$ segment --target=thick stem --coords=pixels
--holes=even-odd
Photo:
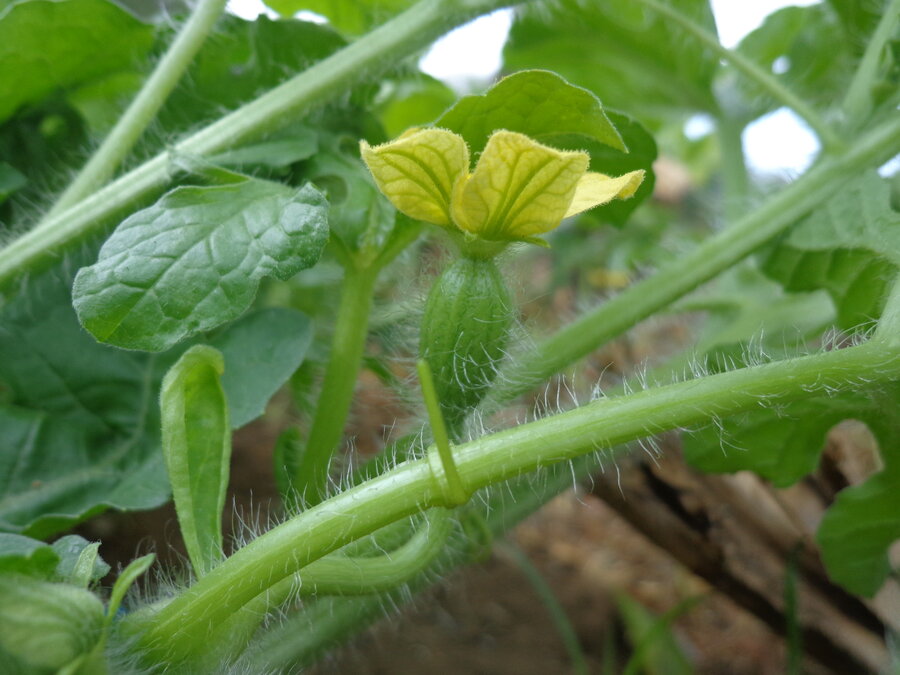
[[[330,462],[341,441],[351,404],[368,332],[368,321],[378,269],[359,269],[347,263],[330,353],[315,414],[300,462],[294,473],[293,487],[310,505],[320,502],[327,493]]]
[[[575,410],[484,437],[454,448],[454,459],[464,486],[470,491],[599,450],[610,449],[640,437],[675,428],[708,423],[710,419],[760,407],[760,403],[773,403],[817,395],[880,379],[900,377],[900,352],[874,342],[850,348],[720,374],[613,399],[602,399]],[[424,508],[443,505],[440,487],[425,459],[405,462],[385,474],[337,495],[264,534],[233,555],[152,617],[141,638],[144,645],[177,660],[189,657],[208,638],[210,627],[219,625],[264,590],[313,561],[368,533]]]
[[[840,150],[845,146],[842,141],[813,108],[786,87],[774,76],[736,50],[726,49],[715,36],[668,4],[655,0],[637,0],[642,4],[668,18],[696,37],[700,41],[746,76],[753,80],[779,102],[795,111],[806,122],[819,138],[826,150],[833,151]]]
[[[100,146],[74,180],[63,193],[46,216],[50,219],[72,206],[106,183],[130,151],[168,97],[202,45],[225,6],[227,0],[200,0],[195,10],[138,94]]]
[[[865,52],[856,72],[847,90],[843,104],[844,113],[849,126],[857,125],[868,116],[872,105],[872,87],[878,75],[878,70],[885,51],[890,40],[894,37],[897,26],[900,21],[900,0],[892,0],[886,8],[876,29],[868,43]]]
[[[628,288],[596,309],[587,313],[538,345],[533,351],[524,354],[502,373],[490,395],[489,406],[495,406],[529,390],[576,361],[735,264],[829,197],[851,176],[865,168],[879,165],[900,151],[900,119],[896,118],[868,134],[843,156],[827,158],[756,210],[650,277]]]
[[[363,76],[369,77],[413,54],[451,28],[473,17],[509,3],[498,0],[423,0],[408,10],[326,59],[317,63],[288,81],[176,144],[172,150],[173,155],[207,156],[270,132],[290,122],[314,105],[322,103],[344,91]],[[36,266],[41,259],[86,238],[104,226],[108,219],[163,188],[169,180],[169,153],[165,151],[69,208],[44,221],[0,251],[0,287]]]

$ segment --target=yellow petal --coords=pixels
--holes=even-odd
[[[645,171],[637,170],[614,178],[598,173],[590,172],[581,177],[576,188],[574,197],[564,217],[575,215],[596,206],[604,204],[616,198],[625,199],[633,196],[643,180]]]
[[[410,130],[394,141],[373,147],[362,141],[360,146],[362,157],[373,176],[378,187],[398,210],[415,219],[440,225],[450,225],[450,199],[454,183],[468,172],[469,164],[468,148],[462,137],[449,131],[441,129],[425,129],[421,130]]]
[[[497,131],[489,139],[473,174],[457,182],[452,201],[452,212],[454,220],[459,227],[488,240],[520,239],[547,232],[558,226],[573,198],[578,181],[587,169],[589,159],[586,153],[561,151],[543,145],[522,134],[506,131]]]

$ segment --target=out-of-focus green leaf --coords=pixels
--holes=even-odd
[[[136,72],[118,72],[101,79],[90,82],[69,93],[67,100],[80,114],[94,134],[103,134],[112,128],[128,104],[138,92],[145,79],[142,73]]]
[[[248,179],[239,183],[210,187],[181,187],[169,192],[153,205],[128,217],[104,243],[96,263],[79,271],[73,289],[73,303],[82,325],[101,341],[130,349],[161,351],[190,336],[211,329],[241,315],[253,301],[260,279],[269,276],[283,280],[316,263],[327,240],[327,205],[323,196],[309,184],[297,191],[277,183]]]
[[[223,354],[227,366],[221,380],[228,399],[229,417],[233,428],[238,428],[263,414],[267,403],[277,390],[287,381],[302,362],[312,341],[312,326],[308,317],[297,311],[284,308],[270,308],[251,313],[211,338],[207,343]],[[261,338],[269,335],[267,341]]]
[[[574,86],[555,73],[541,70],[527,70],[505,77],[484,94],[463,97],[435,122],[435,126],[460,134],[468,142],[470,153],[476,156],[483,150],[489,136],[497,129],[519,132],[551,146],[556,136],[573,135],[610,146],[620,151],[626,150],[619,133],[607,117],[600,102],[594,94],[578,86]]]
[[[4,202],[11,194],[25,185],[28,181],[23,174],[7,163],[0,161],[0,203]]]
[[[457,99],[456,94],[442,82],[424,75],[400,79],[389,80],[386,86],[387,91],[381,99],[378,106],[379,115],[388,138],[393,138],[410,128],[428,125],[438,119]]]
[[[786,87],[808,102],[824,106],[834,105],[836,92],[844,91],[854,70],[855,58],[844,39],[838,19],[827,5],[818,4],[804,7],[786,7],[769,15],[761,26],[747,35],[736,49],[766,70],[773,71]],[[752,80],[738,73],[732,73],[724,77],[730,77],[746,108],[741,111],[732,111],[748,119],[756,117],[780,105]]]
[[[770,251],[763,264],[765,273],[791,291],[806,291],[824,288],[831,296],[838,310],[837,325],[846,330],[876,320],[880,315],[888,287],[900,263],[900,214],[891,208],[889,187],[886,181],[873,172],[849,180],[841,191],[797,225]]]
[[[12,3],[0,12],[0,104],[0,121],[5,120],[21,106],[39,101],[56,90],[70,88],[124,70],[131,70],[138,61],[148,54],[153,42],[153,27],[141,22],[117,5],[106,0],[28,0]]]
[[[159,356],[130,352],[102,345],[81,329],[71,305],[70,289],[74,272],[91,253],[86,250],[63,265],[32,278],[26,287],[0,310],[0,380],[7,392],[0,409],[0,531],[23,533],[41,540],[107,508],[138,510],[156,507],[169,498],[169,486],[160,450],[158,394],[161,377],[182,351],[180,347]],[[244,380],[224,383],[227,397],[239,403],[235,419],[246,421],[247,415],[261,409],[270,395],[290,372],[297,357],[284,355],[305,339],[287,333],[295,318],[273,317],[269,310],[261,315],[251,314],[221,329],[211,340],[225,352],[225,371],[241,372],[245,362],[269,362],[255,370],[252,386]],[[264,319],[272,319],[271,331]]]
[[[265,0],[267,5],[283,16],[291,16],[300,11],[310,11],[326,17],[330,23],[342,32],[349,35],[359,35],[390,18],[412,4],[414,0]]]
[[[634,675],[638,673],[647,673],[651,675],[690,675],[694,672],[688,659],[680,647],[671,629],[671,623],[695,606],[701,597],[688,598],[682,601],[671,610],[658,617],[652,614],[638,602],[625,595],[618,595],[617,602],[619,612],[624,622],[629,641],[633,649],[632,655],[623,671],[624,675]]]
[[[67,584],[53,583],[25,576],[0,574],[0,651],[5,657],[4,668],[12,665],[11,672],[54,673],[81,655],[87,653],[100,639],[104,617],[103,604],[93,593]]]
[[[588,3],[577,0],[562,1],[523,9],[513,25],[504,53],[504,66],[511,71],[539,67],[558,72],[569,81],[593,91],[608,106],[628,111],[641,119],[662,118],[674,113],[713,112],[718,108],[711,88],[719,59],[676,25],[635,3],[600,0]],[[679,0],[677,9],[714,34],[715,22],[706,0]]]
[[[271,138],[261,142],[248,145],[209,157],[208,161],[217,165],[247,169],[260,166],[282,168],[313,156],[318,149],[318,139],[315,131],[305,126],[298,126],[279,133],[277,138]]]
[[[831,7],[839,18],[847,40],[858,55],[862,54],[870,36],[887,8],[887,3],[883,0],[826,0],[826,4]]]
[[[21,535],[9,533],[0,533],[0,574],[18,573],[47,578],[51,577],[59,562],[59,555],[53,547],[40,541]]]
[[[158,120],[162,128],[171,131],[188,129],[205,120],[217,117],[223,109],[232,109],[273,87],[344,46],[345,40],[327,26],[296,20],[271,20],[261,15],[256,21],[246,21],[233,17],[224,17],[215,34],[209,36],[179,84],[159,113]]]
[[[220,379],[224,369],[224,361],[220,352],[206,345],[196,345],[186,351],[168,372],[163,380],[160,398],[162,421],[162,446],[182,536],[196,576],[202,577],[216,566],[223,558],[221,521],[228,483],[231,452],[231,428],[228,417],[228,407]]]
[[[99,542],[92,543],[77,535],[67,535],[59,539],[52,544],[52,548],[59,556],[59,562],[55,571],[56,578],[62,581],[85,588],[91,583],[98,581],[110,572],[110,566],[103,561],[99,554]]]
[[[706,312],[706,318],[695,343],[693,358],[701,358],[706,368],[715,371],[748,365],[755,360],[788,357],[796,354],[798,347],[803,348],[805,342],[818,336],[834,322],[835,312],[829,296],[822,290],[806,293],[787,293],[776,283],[766,278],[753,264],[743,264],[720,276],[712,290],[689,298],[677,304],[675,310],[679,312]]]

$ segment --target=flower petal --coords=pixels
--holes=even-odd
[[[645,171],[638,170],[613,178],[599,173],[589,172],[580,178],[573,198],[564,217],[572,216],[599,205],[604,204],[616,198],[625,199],[633,196],[643,181]]]
[[[410,130],[394,141],[373,147],[362,141],[360,145],[362,157],[373,176],[378,187],[398,210],[415,219],[440,225],[450,225],[450,199],[454,183],[468,172],[469,164],[468,148],[463,138],[455,133],[441,129]]]
[[[452,214],[455,223],[461,228],[489,240],[504,240],[521,239],[550,231],[559,225],[573,197],[579,180],[588,167],[589,159],[586,153],[562,151],[545,146],[522,134],[506,131],[497,131],[489,139],[473,174],[457,182],[452,201]]]

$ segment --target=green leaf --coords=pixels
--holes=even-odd
[[[834,92],[844,91],[854,70],[855,59],[842,35],[838,19],[827,6],[821,4],[805,7],[786,7],[770,14],[761,26],[747,35],[736,49],[768,71],[779,71],[774,74],[785,86],[806,101],[824,107],[833,106],[835,99]],[[732,112],[748,120],[780,106],[780,102],[774,100],[752,80],[729,70],[725,77],[729,77],[747,109]],[[726,100],[725,105],[735,105]]]
[[[262,415],[269,400],[301,364],[311,344],[313,332],[311,322],[307,316],[297,311],[284,308],[270,308],[251,313],[210,339],[207,343],[222,353],[226,366],[221,383],[227,395],[229,415],[232,428],[237,428]]]
[[[378,113],[388,138],[395,138],[410,128],[430,125],[457,101],[457,97],[453,90],[440,81],[422,74],[418,74],[414,77],[385,82],[386,93],[383,99],[379,96]]]
[[[412,4],[413,0],[268,0],[264,3],[283,16],[291,16],[300,11],[310,11],[326,17],[333,26],[349,35],[360,35],[395,15]]]
[[[848,42],[856,53],[861,56],[868,42],[870,36],[874,31],[884,13],[887,9],[887,3],[883,0],[825,0],[839,18]]]
[[[134,65],[147,55],[153,43],[154,28],[138,20],[114,3],[103,0],[28,0],[12,3],[0,12],[0,63],[4,64],[0,72],[0,121],[5,120],[22,106],[40,101],[58,89],[71,88],[116,72],[134,69]]]
[[[887,552],[890,546],[900,538],[900,472],[881,471],[861,485],[846,488],[839,493],[833,506],[826,512],[817,534],[817,540],[821,548],[825,565],[832,579],[854,593],[868,597],[873,597],[892,571]]]
[[[654,162],[657,158],[657,145],[650,133],[639,122],[624,114],[607,109],[606,114],[615,126],[628,149],[627,154],[595,141],[580,140],[576,137],[561,137],[554,140],[553,145],[565,149],[588,151],[591,157],[590,170],[612,176],[617,176],[640,169],[645,171],[643,182],[632,197],[622,200],[615,200],[586,212],[579,218],[584,222],[590,224],[609,224],[619,227],[623,226],[637,207],[652,195],[655,182]]]
[[[209,157],[208,161],[217,165],[247,169],[261,166],[265,167],[282,168],[311,157],[316,154],[318,147],[317,133],[309,127],[296,126],[278,134],[278,138],[270,138],[265,141],[245,146]]]
[[[836,398],[813,399],[759,410],[728,418],[715,425],[685,436],[683,446],[685,459],[693,467],[706,473],[733,473],[749,469],[769,480],[777,487],[788,487],[816,469],[829,430],[843,420],[867,410],[870,404],[866,398],[857,394],[845,394]]]
[[[231,428],[228,417],[228,407],[220,380],[224,367],[224,361],[220,352],[205,345],[196,345],[185,352],[164,378],[160,398],[162,417],[162,446],[181,531],[195,574],[201,578],[220,562],[223,556],[221,519],[228,483],[231,452]]]
[[[321,194],[308,184],[296,191],[282,185],[252,179],[239,183],[212,187],[180,187],[166,194],[155,204],[127,218],[105,242],[94,265],[81,269],[76,277],[73,292],[73,303],[82,325],[99,340],[132,350],[163,351],[185,338],[213,328],[240,315],[251,305],[261,278],[269,276],[284,280],[316,263],[329,236],[326,223],[327,204]]]
[[[159,387],[164,372],[181,355],[181,347],[160,356],[129,352],[99,344],[80,327],[71,305],[70,290],[74,271],[92,254],[89,248],[61,266],[38,275],[0,311],[0,383],[7,391],[0,413],[0,530],[44,538],[107,509],[137,510],[157,507],[169,498],[170,491],[160,447]],[[237,379],[224,382],[227,397],[241,404],[234,420],[237,424],[262,406],[302,354],[305,337],[294,312],[270,310],[248,315],[220,330],[211,341],[224,351],[226,371],[241,372],[244,361],[273,360],[255,369],[252,383]],[[281,371],[271,363],[282,358]],[[288,332],[295,323],[300,336]],[[253,344],[242,352],[240,345]],[[299,354],[287,355],[295,347]]]
[[[517,72],[503,79],[484,94],[463,97],[435,122],[435,126],[460,134],[467,142],[472,155],[476,155],[483,150],[489,136],[497,129],[519,132],[546,144],[553,145],[553,137],[565,135],[574,135],[622,150],[626,149],[616,129],[608,119],[599,100],[589,91],[571,84],[555,73],[539,70]]]
[[[12,573],[17,573],[46,578],[50,578],[55,570],[60,559],[56,550],[49,545],[34,539],[22,535],[6,533],[0,533],[0,575]]]
[[[637,4],[603,0],[587,3],[576,0],[563,0],[556,3],[525,7],[518,13],[503,54],[505,67],[511,71],[539,67],[558,72],[569,81],[593,91],[607,106],[627,110],[642,119],[703,111],[716,112],[717,104],[711,88],[718,67],[718,58],[670,22]],[[715,34],[715,22],[706,0],[678,0],[678,10]]]
[[[66,584],[52,583],[20,575],[6,574],[0,576],[0,653],[27,667],[29,673],[44,672],[44,668],[54,672],[90,650],[100,638],[104,615],[103,606],[99,599],[88,591]]]
[[[716,371],[747,365],[755,358],[762,358],[763,351],[768,359],[793,356],[806,341],[817,338],[833,323],[835,314],[833,305],[827,294],[822,290],[809,293],[786,293],[780,285],[766,278],[754,265],[744,264],[733,268],[717,279],[714,287],[677,304],[675,308],[676,312],[706,312],[706,319],[697,338],[692,358],[702,357],[708,369]]]
[[[350,252],[378,252],[390,238],[395,225],[396,211],[387,200],[383,199],[373,183],[370,175],[358,155],[351,156],[342,150],[341,137],[324,137],[320,152],[308,163],[304,175],[325,190],[330,205],[329,224],[332,232]]]
[[[59,556],[59,563],[56,568],[56,577],[61,580],[86,589],[90,583],[98,581],[109,573],[111,567],[99,557],[99,542],[92,543],[77,535],[67,535],[59,539],[52,544],[52,548]]]
[[[25,185],[27,181],[26,177],[12,166],[6,162],[0,161],[0,205],[13,193]]]
[[[824,288],[831,296],[838,311],[837,325],[843,329],[851,329],[879,318],[888,287],[900,262],[900,215],[891,208],[889,184],[872,171],[850,180],[841,191],[793,228],[770,252],[763,263],[763,271],[791,291],[806,291]]]
[[[828,573],[837,582],[852,592],[869,597],[873,597],[892,572],[892,565],[888,555],[891,547],[900,537],[900,456],[896,453],[900,436],[900,385],[894,384],[872,396],[868,413],[860,416],[877,439],[884,468],[860,484],[846,488],[839,493],[834,503],[825,514],[817,533],[817,538]]]

